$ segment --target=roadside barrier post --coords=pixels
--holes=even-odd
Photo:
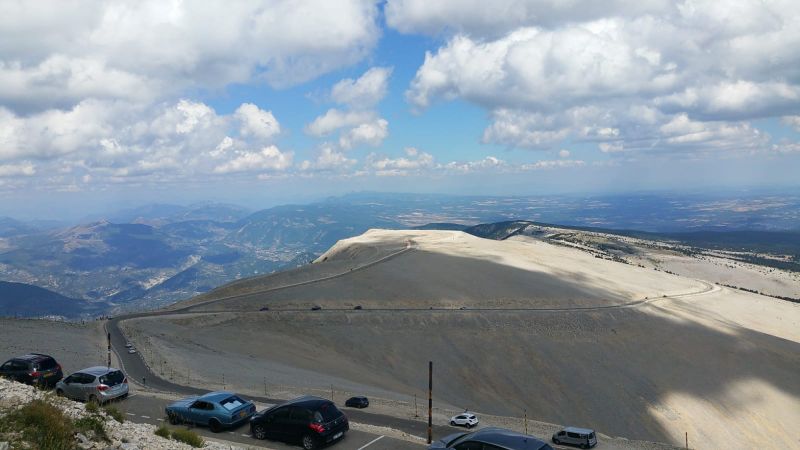
[[[111,362],[111,336],[110,332],[108,333],[107,334],[107,362],[108,364],[107,366],[110,370]]]
[[[414,393],[414,398],[415,414],[415,418],[416,418],[420,417],[418,415],[417,396],[416,393],[415,395]]]
[[[688,442],[688,432],[689,431],[685,432],[685,447],[687,450],[689,449]]]
[[[527,411],[528,410],[524,409],[524,424],[525,434],[528,434],[527,414]]]
[[[267,393],[267,386],[266,377],[264,377],[264,394],[266,397]]]
[[[431,445],[432,439],[432,375],[433,365],[432,361],[429,361],[429,378],[428,401],[428,420],[427,439],[427,443]]]

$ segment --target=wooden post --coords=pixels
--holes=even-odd
[[[688,442],[688,432],[685,432],[685,447],[687,450],[689,449]]]
[[[111,362],[111,335],[110,333],[111,332],[107,333],[107,359],[108,367],[110,370]]]
[[[427,439],[427,443],[430,444],[432,443],[432,369],[433,365],[432,361],[429,361],[429,378],[428,401],[428,420]]]
[[[414,398],[415,414],[415,418],[416,418],[420,417],[418,415],[417,396],[416,393],[415,395],[414,393]]]

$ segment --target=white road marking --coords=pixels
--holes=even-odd
[[[358,449],[358,450],[362,450],[366,448],[386,436],[382,435],[377,438],[371,441]]]
[[[248,434],[241,434],[242,437],[250,437],[250,435]]]
[[[158,418],[155,420],[163,422],[165,420],[161,418]]]
[[[148,419],[152,418],[150,416],[142,415],[141,416],[143,418]]]
[[[136,416],[136,414],[132,413],[126,413],[127,415],[132,416]]]

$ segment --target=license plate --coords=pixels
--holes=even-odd
[[[338,432],[333,436],[333,440],[335,440],[341,438],[343,436],[343,432]]]

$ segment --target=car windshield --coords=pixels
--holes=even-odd
[[[232,396],[219,403],[226,409],[230,411],[235,409],[241,406],[245,403],[243,400],[236,396]]]
[[[333,403],[326,403],[321,406],[314,414],[314,420],[319,423],[324,423],[332,421],[340,417],[342,413],[339,411]]]
[[[125,377],[121,371],[114,371],[108,373],[105,375],[101,376],[99,380],[101,384],[104,384],[110,386],[115,386],[122,383]]]

